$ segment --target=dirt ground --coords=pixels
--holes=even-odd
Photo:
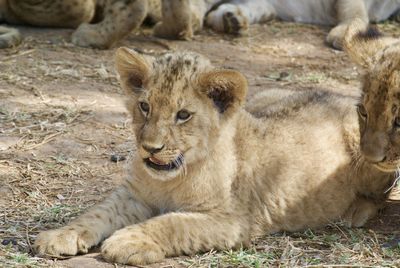
[[[104,198],[125,176],[124,161],[111,161],[121,157],[128,157],[136,151],[130,128],[130,120],[123,104],[124,97],[118,83],[113,65],[114,50],[97,50],[75,47],[69,41],[71,30],[21,28],[25,39],[22,45],[16,48],[0,50],[0,267],[123,267],[104,263],[96,253],[64,260],[46,260],[32,256],[31,245],[39,231],[61,226],[90,206]],[[273,88],[322,88],[354,96],[359,94],[358,70],[343,52],[329,48],[323,43],[329,28],[272,21],[268,24],[252,26],[248,36],[239,38],[215,34],[206,30],[195,37],[193,41],[168,41],[151,37],[148,28],[133,34],[116,45],[139,48],[147,52],[159,52],[167,50],[191,50],[207,55],[216,65],[237,69],[244,73],[249,81],[251,95],[258,91]],[[291,234],[281,233],[263,237],[255,241],[252,248],[234,251],[218,252],[213,251],[195,256],[176,258],[151,267],[233,267],[302,266],[317,267],[335,265],[371,267],[379,266],[400,267],[399,227],[400,211],[399,195],[394,194],[388,208],[365,228],[357,229],[348,229],[339,223],[333,223],[324,229],[312,230]],[[387,23],[378,26],[385,32],[391,35],[400,36],[399,24]]]

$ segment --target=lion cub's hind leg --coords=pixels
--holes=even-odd
[[[250,24],[266,22],[274,17],[276,13],[274,7],[264,0],[238,0],[223,4],[221,4],[209,13],[206,19],[206,24],[216,31],[221,32],[238,35],[242,34],[246,34]]]
[[[148,4],[147,0],[137,0],[117,1],[109,1],[104,7],[102,11],[103,19],[99,22],[95,24],[82,23],[72,35],[72,42],[76,45],[84,47],[105,48],[109,48],[114,43],[141,25],[147,15],[148,9]]]
[[[367,221],[372,218],[377,214],[378,210],[382,208],[384,204],[379,204],[373,200],[370,200],[362,197],[358,197],[352,204],[345,213],[342,218],[348,227],[361,227],[366,224]]]

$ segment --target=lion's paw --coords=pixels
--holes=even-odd
[[[101,35],[101,30],[98,25],[91,25],[86,23],[82,23],[73,33],[71,39],[72,43],[78,46],[95,48],[104,49],[109,48],[111,45],[110,41],[105,38],[105,37]]]
[[[124,264],[137,265],[143,265],[162,261],[165,257],[165,254],[159,246],[149,237],[137,231],[122,229],[122,230],[115,232],[111,237],[104,241],[101,251],[104,258],[108,261]]]
[[[326,39],[326,42],[335,49],[342,50],[343,46],[343,44],[344,36],[348,27],[348,24],[339,24],[330,31]]]
[[[206,24],[214,30],[219,32],[223,32],[236,35],[243,34],[247,31],[249,27],[249,23],[247,18],[242,12],[240,8],[234,5],[229,4],[225,4],[220,6],[217,10],[210,12],[206,19]]]
[[[192,23],[181,23],[181,25],[174,25],[171,23],[169,23],[161,21],[156,24],[154,28],[153,32],[155,36],[168,39],[172,39],[189,40],[194,37],[193,36],[193,30],[191,24]]]
[[[34,245],[34,249],[38,255],[45,256],[50,256],[57,257],[65,255],[75,255],[79,253],[87,253],[89,248],[96,243],[96,238],[88,231],[78,231],[70,227],[69,227],[59,229],[42,232],[38,235]]]

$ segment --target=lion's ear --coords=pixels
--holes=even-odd
[[[122,86],[127,93],[140,93],[143,89],[143,85],[145,84],[151,73],[151,68],[150,59],[141,55],[135,51],[124,47],[122,47],[117,49],[115,56],[115,63],[116,69],[120,76],[120,81]]]
[[[355,63],[367,69],[371,69],[375,64],[378,59],[380,50],[381,51],[390,44],[393,43],[393,39],[383,37],[376,27],[367,25],[365,22],[360,19],[355,19],[348,27],[345,34],[344,39],[344,49]]]
[[[202,93],[212,100],[215,106],[219,112],[225,114],[230,113],[234,111],[240,106],[244,103],[248,87],[246,78],[240,73],[236,71],[232,70],[214,70],[202,74],[199,79],[200,88]]]

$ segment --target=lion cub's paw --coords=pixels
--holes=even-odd
[[[210,12],[206,20],[207,25],[216,31],[228,33],[237,35],[246,33],[249,27],[249,23],[247,17],[242,13],[241,9],[234,5],[229,4],[225,4],[220,6],[217,10]]]
[[[344,213],[343,219],[348,227],[361,227],[366,224],[368,220],[374,217],[377,213],[381,206],[378,205],[371,201],[365,199],[359,198],[361,199],[356,200],[348,209],[345,214]]]
[[[165,257],[165,254],[162,250],[151,238],[137,230],[127,229],[123,229],[114,233],[111,237],[104,241],[101,250],[103,256],[107,261],[132,265],[143,265],[162,261]]]
[[[192,27],[190,23],[181,23],[181,24],[177,26],[172,24],[173,23],[163,22],[161,21],[156,24],[154,28],[153,32],[155,36],[168,39],[172,39],[189,40],[194,37],[193,36],[193,31]]]
[[[95,236],[91,235],[89,231],[78,231],[69,227],[59,229],[42,232],[38,235],[34,245],[34,249],[38,255],[45,256],[50,256],[55,257],[65,255],[75,255],[79,253],[87,253],[89,248],[94,245],[96,242]]]
[[[71,39],[72,43],[78,46],[84,47],[88,47],[104,49],[108,48],[113,44],[108,39],[101,35],[101,29],[96,25],[91,25],[86,23],[82,23],[73,33]]]

